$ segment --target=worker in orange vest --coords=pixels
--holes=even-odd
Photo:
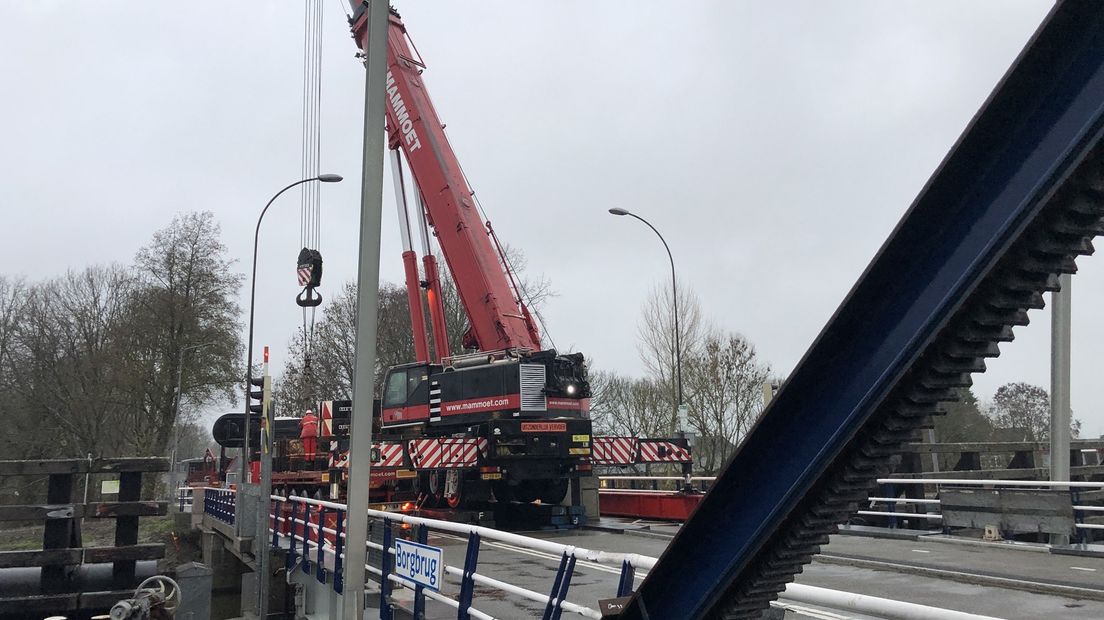
[[[301,430],[300,437],[302,442],[305,460],[312,463],[315,458],[316,448],[316,439],[318,435],[318,420],[311,410],[307,410],[305,414],[301,419],[299,425]]]

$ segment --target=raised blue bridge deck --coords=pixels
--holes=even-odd
[[[1100,146],[1104,111],[1104,6],[1097,2],[1066,0],[1053,9],[914,202],[743,443],[694,514],[675,537],[636,592],[623,619],[757,618],[869,493],[899,447],[928,417],[939,414],[939,403],[954,399],[954,388],[970,384],[970,373],[984,371],[984,358],[997,356],[999,343],[1012,340],[1012,327],[1027,324],[1026,310],[1043,307],[1042,293],[1058,288],[1058,274],[1075,271],[1074,258],[1090,253],[1104,214],[1104,165]]]

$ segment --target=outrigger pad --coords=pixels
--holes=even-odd
[[[309,249],[304,247],[299,254],[297,262],[297,268],[300,285],[312,288],[317,287],[321,285],[322,271],[323,260],[321,254],[318,250]]]

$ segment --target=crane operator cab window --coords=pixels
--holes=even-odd
[[[383,402],[383,408],[389,408],[428,403],[428,368],[424,366],[399,369],[393,369],[388,376]]]

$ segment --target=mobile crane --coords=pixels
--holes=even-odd
[[[389,441],[405,443],[404,463],[418,470],[418,490],[453,508],[488,498],[493,488],[496,499],[558,503],[565,497],[569,480],[590,467],[591,425],[588,414],[590,390],[584,358],[581,353],[563,354],[542,347],[540,334],[492,230],[481,218],[473,195],[428,94],[422,74],[425,65],[415,51],[399,14],[392,9],[389,16],[386,122],[404,251],[403,259],[416,361],[386,371],[379,420],[382,453]],[[450,353],[438,268],[429,244],[429,229],[438,242],[470,324],[462,344],[475,353]],[[407,212],[407,193],[413,195],[422,236],[424,280],[420,277]],[[363,4],[350,21],[355,41],[366,49],[367,11]],[[414,183],[408,191],[404,184],[402,159],[406,159]],[[423,310],[423,291],[432,333],[431,343]]]
[[[492,496],[499,502],[560,504],[572,482],[599,465],[619,467],[648,463],[678,463],[689,469],[692,458],[686,440],[592,436],[589,409],[591,391],[583,354],[543,349],[540,333],[490,224],[482,220],[472,192],[426,90],[423,63],[415,51],[398,12],[389,11],[386,125],[404,251],[402,255],[416,361],[386,370],[381,398],[373,408],[372,498],[382,502],[416,500],[421,507],[450,509],[480,506]],[[281,490],[313,495],[325,492],[333,499],[344,497],[351,404],[347,400],[321,402],[321,447],[329,447],[329,455],[301,455],[292,422],[276,420],[273,485]],[[441,248],[470,325],[461,342],[469,353],[451,353],[437,262],[429,242],[430,230]],[[228,414],[215,423],[214,436],[225,447],[240,447],[241,414]],[[424,279],[420,276],[407,211],[407,194],[413,195],[421,238]],[[363,2],[349,20],[355,40],[363,50],[367,44],[367,5]],[[415,181],[408,191],[403,174],[404,158]]]

